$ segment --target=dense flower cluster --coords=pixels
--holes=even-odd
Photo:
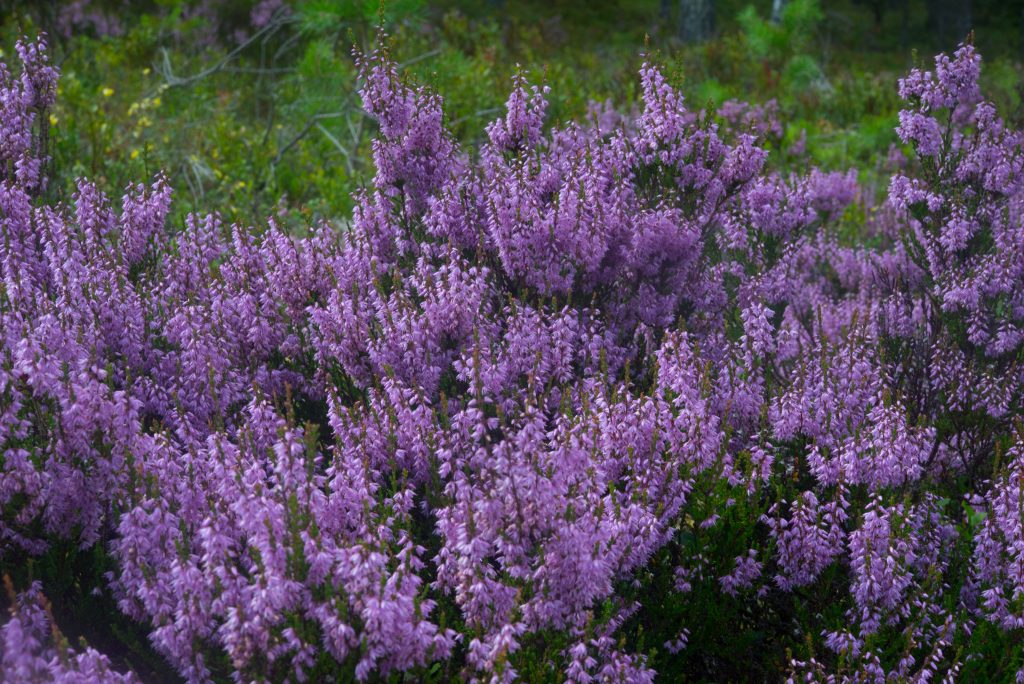
[[[47,162],[47,134],[49,122],[45,112],[55,101],[59,71],[49,64],[45,40],[35,42],[18,41],[15,51],[21,63],[21,73],[16,76],[10,72],[6,64],[0,64],[0,128],[3,134],[0,138],[0,180],[25,192],[38,191],[45,180],[41,167]]]
[[[113,684],[133,684],[139,681],[132,673],[121,674],[112,669],[107,658],[93,649],[86,647],[79,652],[69,647],[67,641],[54,626],[49,606],[37,582],[15,597],[9,578],[5,578],[12,603],[9,618],[0,629],[0,679],[6,682],[38,682],[49,681],[73,683],[106,682]]]
[[[3,176],[0,180],[0,555],[40,555],[57,539],[105,549],[115,567],[107,585],[125,614],[147,626],[153,647],[189,682],[367,678],[396,672],[496,682],[543,679],[644,682],[700,639],[700,623],[673,623],[636,648],[654,585],[684,597],[704,591],[779,621],[816,591],[832,602],[800,626],[788,670],[795,681],[867,681],[956,676],[977,653],[972,637],[986,623],[1011,642],[1024,632],[1024,440],[1017,437],[1024,345],[1024,136],[1006,127],[977,90],[980,59],[970,45],[903,80],[899,134],[919,158],[893,177],[886,198],[866,214],[858,244],[844,238],[850,205],[871,203],[852,172],[787,173],[770,165],[768,145],[782,142],[775,107],[727,103],[718,117],[694,113],[655,65],[643,66],[639,109],[625,117],[596,108],[587,122],[546,129],[546,91],[517,78],[504,116],[490,124],[479,150],[464,151],[444,126],[441,98],[406,83],[384,52],[359,57],[364,109],[379,122],[374,178],[343,231],[322,224],[299,239],[271,222],[259,231],[223,224],[215,213],[168,226],[171,192],[164,178],[127,188],[118,208],[90,182],[80,181],[71,205],[47,205],[37,198],[42,158],[32,118],[54,101],[56,76],[42,43],[24,43],[20,77],[0,69]],[[39,585],[24,593],[2,633],[4,672],[43,678],[115,679],[102,655],[49,643]],[[1024,678],[1020,655],[1004,664]]]

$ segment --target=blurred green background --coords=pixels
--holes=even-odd
[[[390,34],[390,50],[411,80],[435,88],[445,99],[448,126],[461,140],[472,143],[502,107],[513,73],[525,69],[530,80],[551,85],[549,123],[582,116],[594,100],[629,109],[637,97],[636,72],[646,54],[663,66],[697,110],[736,98],[754,102],[777,101],[783,134],[769,144],[777,154],[805,136],[809,161],[832,169],[856,165],[869,177],[895,141],[896,79],[912,64],[929,62],[936,51],[951,50],[971,32],[985,59],[985,90],[1008,119],[1021,120],[1024,3],[989,0],[758,0],[496,0],[424,2],[417,0],[280,0],[203,2],[194,0],[96,0],[0,2],[2,41],[8,59],[16,36],[46,31],[63,73],[58,104],[50,114],[55,175],[50,198],[66,199],[79,175],[89,177],[111,192],[164,170],[176,190],[176,217],[190,210],[219,211],[229,220],[258,224],[275,211],[301,227],[318,218],[344,218],[351,207],[350,193],[372,176],[369,154],[373,123],[360,112],[352,48],[371,49],[379,24]]]

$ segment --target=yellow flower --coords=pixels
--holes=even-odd
[[[49,116],[49,122],[51,126],[56,126],[58,122],[58,118],[55,115],[51,114]]]
[[[151,72],[150,68],[146,67],[148,68],[144,68],[142,72],[144,76],[148,76]]]
[[[138,149],[134,149],[131,151],[130,158],[133,160],[139,157],[139,151]]]
[[[105,86],[101,91],[103,96],[105,97],[109,97],[113,95],[115,91],[111,88],[109,86]]]

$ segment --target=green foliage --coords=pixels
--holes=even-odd
[[[796,54],[786,62],[781,75],[781,83],[786,90],[792,92],[804,91],[819,88],[826,90],[830,88],[819,65],[815,59],[809,55],[803,54]]]
[[[621,27],[601,13],[569,27],[570,7],[525,4],[504,16],[452,1],[443,12],[419,0],[333,2],[326,0],[302,0],[292,4],[292,14],[240,46],[235,38],[209,39],[211,30],[223,34],[246,24],[246,2],[218,5],[220,26],[208,17],[188,14],[185,0],[162,0],[123,19],[124,34],[100,37],[87,30],[55,45],[63,71],[59,104],[53,114],[54,168],[53,197],[69,199],[76,177],[87,176],[114,188],[165,171],[176,190],[175,216],[217,205],[227,219],[255,225],[282,207],[297,230],[319,217],[344,218],[351,208],[351,193],[372,176],[369,142],[373,127],[360,108],[352,48],[369,49],[379,20],[391,35],[392,51],[409,77],[444,93],[447,123],[457,137],[470,143],[502,109],[512,75],[522,69],[531,81],[552,86],[549,120],[579,118],[592,100],[628,106],[636,97],[635,73],[642,60],[638,16],[657,16],[659,3],[641,3],[619,14]],[[903,64],[893,59],[887,73],[853,59],[824,58],[819,39],[825,30],[822,7],[816,0],[791,0],[777,25],[764,18],[765,5],[739,10],[734,32],[726,16],[720,38],[701,46],[681,46],[657,36],[645,50],[661,63],[677,63],[678,80],[693,107],[716,106],[730,99],[779,101],[785,141],[806,130],[808,161],[833,169],[865,163],[872,152],[893,143],[897,103],[891,84]],[[1020,67],[1004,59],[986,71],[993,98],[1008,112],[1021,111]],[[21,5],[0,23],[0,31],[9,44],[18,33],[35,31],[46,18]],[[561,24],[537,19],[552,10],[564,13]],[[588,31],[610,31],[608,39],[592,40]]]
[[[743,36],[753,56],[761,60],[765,66],[778,74],[778,81],[785,94],[791,97],[805,95],[811,93],[828,95],[832,88],[817,59],[810,53],[814,47],[814,39],[824,15],[816,0],[790,0],[784,7],[778,23],[762,18],[751,4],[738,17]]]
[[[756,8],[752,5],[747,6],[738,17],[738,21],[751,48],[757,57],[780,63],[793,56],[802,54],[812,47],[814,34],[824,16],[817,0],[789,0],[784,8],[777,24],[760,16]]]
[[[424,4],[421,0],[396,0],[384,4],[376,0],[349,0],[345,2],[338,2],[330,0],[302,0],[293,6],[299,18],[302,29],[315,33],[326,33],[334,31],[340,26],[363,25],[372,25],[380,19],[386,24],[391,23],[400,18],[405,18],[421,11]]]

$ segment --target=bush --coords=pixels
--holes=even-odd
[[[503,115],[489,124],[478,147],[466,149],[446,127],[440,96],[405,81],[385,49],[356,57],[362,106],[376,122],[372,182],[354,196],[352,218],[341,231],[324,222],[299,239],[271,219],[258,232],[193,213],[179,230],[168,221],[172,196],[165,178],[128,186],[117,210],[97,187],[81,179],[70,205],[47,201],[45,129],[57,82],[43,43],[22,43],[20,74],[3,73],[0,275],[0,425],[3,564],[25,581],[54,548],[92,549],[112,568],[96,589],[147,630],[153,647],[188,681],[374,678],[647,681],[666,678],[857,680],[1024,677],[1024,601],[1020,358],[1024,344],[1024,139],[979,98],[980,57],[969,44],[901,80],[900,138],[916,159],[894,174],[881,204],[859,186],[856,172],[782,172],[763,145],[782,143],[771,105],[694,112],[653,63],[642,66],[638,109],[630,114],[596,106],[583,122],[547,127],[548,90],[517,76]],[[0,637],[3,667],[20,668],[25,631],[42,634],[38,585],[31,585]],[[108,662],[92,650],[76,657],[61,644],[32,650],[54,669],[53,657],[108,677]]]

